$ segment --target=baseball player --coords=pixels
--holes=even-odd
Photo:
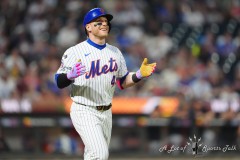
[[[156,63],[148,64],[147,58],[145,58],[140,68],[137,72],[128,72],[124,58],[121,52],[118,48],[106,43],[106,39],[111,29],[111,25],[110,21],[114,18],[111,14],[107,14],[102,8],[95,8],[86,13],[83,23],[88,39],[69,48],[65,52],[62,57],[61,64],[55,76],[56,83],[59,88],[63,88],[71,85],[71,98],[73,102],[71,106],[70,116],[73,124],[76,130],[79,134],[85,146],[84,153],[84,159],[89,160],[107,160],[109,155],[108,149],[110,141],[112,126],[112,117],[111,104],[116,84],[121,89],[123,89],[134,85],[144,77],[148,77],[155,71]]]

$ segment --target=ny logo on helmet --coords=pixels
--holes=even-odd
[[[103,15],[105,13],[104,9],[100,8],[100,11]]]

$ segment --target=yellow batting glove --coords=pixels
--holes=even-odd
[[[154,72],[156,67],[156,63],[154,63],[148,64],[148,59],[146,58],[145,57],[140,68],[140,74],[142,75],[137,75],[138,78],[147,77],[148,77]],[[139,74],[138,72],[137,74]]]

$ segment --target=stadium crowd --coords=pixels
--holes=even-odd
[[[67,89],[60,90],[55,86],[54,75],[60,64],[61,56],[69,46],[79,43],[87,38],[82,23],[84,14],[91,8],[102,7],[114,16],[112,23],[112,28],[108,42],[119,47],[123,53],[129,70],[136,71],[139,67],[144,57],[149,57],[150,62],[156,61],[158,65],[155,74],[147,80],[125,91],[116,90],[116,96],[140,97],[153,96],[178,96],[181,103],[174,119],[181,120],[190,119],[196,126],[207,128],[216,117],[224,121],[222,131],[218,131],[221,138],[225,137],[226,142],[232,143],[240,139],[240,90],[240,22],[240,0],[224,0],[220,1],[214,0],[145,0],[96,0],[90,1],[84,0],[0,0],[0,104],[4,109],[5,104],[20,103],[24,110],[28,110],[32,101],[42,100],[48,96],[55,100],[69,93]],[[159,117],[159,110],[155,110],[152,116]],[[228,135],[222,132],[229,130]]]

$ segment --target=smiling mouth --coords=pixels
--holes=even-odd
[[[109,31],[106,29],[99,29],[102,31]]]

